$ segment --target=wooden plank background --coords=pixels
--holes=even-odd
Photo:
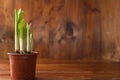
[[[0,63],[8,63],[8,57],[7,53],[9,52],[13,52],[14,50],[14,11],[15,7],[17,9],[22,8],[24,11],[24,17],[27,22],[32,22],[32,28],[34,35],[34,50],[39,52],[38,59],[38,63],[80,63],[85,61],[86,62],[119,62],[120,60],[120,31],[119,33],[120,27],[120,21],[119,23],[120,15],[120,0],[0,0]]]

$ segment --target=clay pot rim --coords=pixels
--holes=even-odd
[[[26,55],[30,56],[29,55],[31,56],[32,55],[37,55],[38,53],[39,52],[32,51],[32,53],[30,54],[21,54],[14,52],[8,52],[8,55],[15,55],[13,56],[22,55],[20,56],[24,55],[22,56]]]

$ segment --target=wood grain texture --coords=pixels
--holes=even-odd
[[[14,38],[14,29],[13,31],[14,27],[13,28],[14,24],[14,18],[12,17],[14,17],[13,13],[14,15],[13,8],[13,1],[8,0],[4,1],[5,0],[0,0],[0,59],[1,61],[0,62],[7,59],[8,61],[8,55],[6,54],[10,51],[13,51],[14,49],[13,45],[14,47],[14,40],[13,42]]]
[[[120,78],[120,64],[116,63],[106,63],[108,64],[104,63],[99,64],[93,63],[87,64],[83,63],[85,64],[37,64],[36,75],[36,80],[119,80]],[[0,80],[10,80],[10,76],[9,65],[7,64],[0,64]]]
[[[49,59],[44,63],[58,63],[56,62],[65,63],[69,63],[73,62],[77,63],[86,62],[110,62],[112,61],[119,62],[120,58],[120,46],[119,23],[119,19],[120,13],[119,9],[120,5],[120,1],[118,0],[105,0],[107,1],[101,0],[34,0],[36,1],[30,0],[0,0],[0,54],[1,52],[0,57],[1,62],[0,63],[8,63],[8,57],[7,52],[13,52],[14,50],[14,9],[17,8],[17,9],[22,8],[24,11],[24,17],[27,22],[31,22],[33,23],[31,28],[32,28],[34,35],[34,50],[39,52],[38,61],[38,63],[41,63],[41,59]],[[50,62],[48,60],[53,61],[54,62]]]
[[[104,60],[110,61],[114,61],[119,62],[120,60],[120,37],[119,33],[120,35],[119,29],[120,31],[120,26],[119,28],[120,24],[119,20],[120,14],[119,8],[120,6],[120,2],[119,0],[115,0],[115,1],[112,0],[108,1],[110,0],[103,1],[105,0],[100,0],[102,1],[99,1],[101,9],[101,13],[102,19],[101,17],[102,25],[101,23],[102,27],[102,56]]]

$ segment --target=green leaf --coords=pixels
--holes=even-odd
[[[19,24],[18,22],[18,26],[19,38],[24,39],[26,38],[26,34],[27,30],[25,21],[24,20],[23,18],[20,22]]]
[[[17,9],[17,21],[19,24],[20,20],[22,20],[23,14],[23,10],[22,12],[21,7],[18,11]]]
[[[33,35],[34,34],[30,33],[30,49],[31,47],[30,51],[32,54],[33,46]]]
[[[27,25],[27,52],[30,52],[30,26],[32,25],[28,24]]]
[[[27,24],[27,34],[30,35],[30,28],[31,24]]]
[[[18,30],[17,21],[18,19],[17,14],[17,10],[15,8],[15,52],[18,52],[19,50],[19,37]]]

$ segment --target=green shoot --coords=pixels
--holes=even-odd
[[[29,45],[31,45],[30,40],[30,28],[31,24],[28,25],[27,23],[27,51],[29,54],[31,50],[31,46]]]
[[[18,24],[22,18],[23,12],[22,13],[21,9],[17,10],[15,10],[15,52],[18,52],[19,50],[19,37]]]
[[[26,24],[23,18],[18,25],[19,34],[19,38],[20,48],[20,53],[25,53],[25,47],[26,43],[25,45],[26,41],[26,32],[27,28],[26,30]]]
[[[32,54],[33,44],[33,34],[31,32],[30,37],[30,51]]]
[[[18,52],[19,50],[19,49],[18,45],[19,47],[18,43],[19,45],[18,41],[19,43],[18,38],[18,34],[17,30],[18,32],[17,23],[17,11],[15,9],[15,52]]]

